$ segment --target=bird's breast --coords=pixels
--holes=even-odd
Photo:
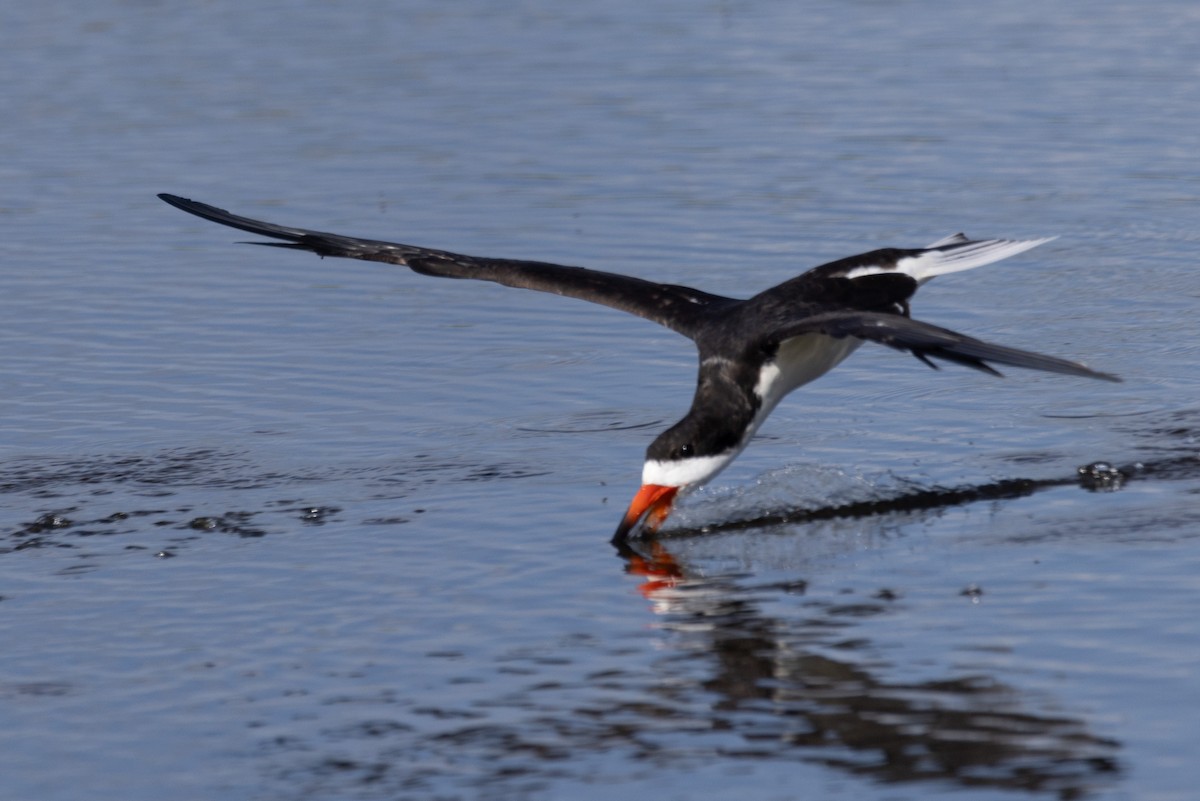
[[[834,368],[862,344],[862,340],[851,337],[835,338],[820,334],[805,334],[783,341],[774,356],[762,365],[754,391],[761,404],[755,420],[754,429],[767,417],[780,400],[793,390],[814,380]]]

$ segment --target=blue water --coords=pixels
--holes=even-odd
[[[1195,312],[1200,89],[1195,51],[1200,15],[1189,3],[983,6],[946,3],[214,3],[182,5],[119,2],[28,4],[0,11],[3,88],[0,311],[0,799],[242,799],[999,798],[1193,799],[1200,651],[1200,415]],[[619,555],[606,543],[637,482],[645,444],[688,406],[695,363],[691,346],[663,328],[574,301],[233,243],[249,237],[178,213],[153,197],[164,190],[279,222],[480,254],[575,263],[746,296],[820,262],[886,245],[919,246],[961,229],[975,236],[1061,236],[1021,258],[924,287],[913,314],[988,339],[1072,358],[1125,377],[1121,386],[1025,372],[1000,381],[870,347],[781,405],[753,447],[714,485],[689,498],[658,545]],[[1080,485],[1076,468],[1102,460],[1126,469],[1127,481]],[[961,503],[893,505],[892,501],[963,487]],[[879,502],[869,515],[805,513]],[[1020,492],[986,491],[1016,478]]]

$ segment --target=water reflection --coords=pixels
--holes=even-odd
[[[267,692],[245,706],[271,770],[301,797],[522,797],[570,786],[649,782],[715,765],[729,775],[838,773],[919,793],[931,788],[1010,790],[1066,799],[1081,798],[1113,782],[1122,770],[1124,744],[1092,732],[1082,716],[1044,696],[980,670],[970,673],[938,666],[895,664],[870,634],[875,623],[898,618],[905,602],[886,590],[821,599],[809,592],[807,565],[789,562],[769,546],[745,556],[758,543],[792,539],[754,530],[782,520],[822,548],[839,547],[871,517],[898,526],[927,517],[940,507],[983,500],[991,502],[1074,485],[1087,492],[1125,492],[1140,482],[1193,481],[1200,476],[1200,414],[1179,411],[1129,429],[1141,441],[1135,461],[1097,462],[1052,479],[1015,479],[953,490],[918,487],[905,494],[823,509],[788,509],[743,521],[618,548],[620,571],[637,576],[654,614],[646,615],[635,597],[614,621],[561,615],[545,629],[492,610],[443,618],[477,632],[505,623],[496,637],[440,636],[433,623],[419,625],[420,635],[364,665],[354,655],[358,639],[332,640],[322,658],[349,642],[347,661],[335,670],[283,676],[279,697]],[[243,454],[191,451],[140,457],[27,460],[0,464],[0,493],[32,497],[58,511],[31,516],[0,545],[0,554],[38,548],[57,555],[87,545],[86,569],[146,546],[130,538],[160,532],[153,544],[165,556],[202,545],[211,530],[280,542],[287,532],[347,513],[282,498],[281,489],[314,478],[328,483],[348,477],[342,473],[267,472]],[[523,465],[420,458],[398,470],[369,467],[348,474],[355,486],[384,487],[390,497],[419,497],[428,483],[492,481],[529,475]],[[244,511],[217,514],[187,499],[162,500],[190,486],[236,490]],[[1194,504],[1153,511],[1190,521]],[[302,626],[295,652],[308,654],[312,636]],[[722,558],[722,544],[736,543],[737,559]],[[1095,526],[1096,515],[1080,514],[1078,526]],[[390,614],[412,616],[408,599]],[[461,564],[457,552],[436,564]],[[647,634],[644,617],[657,623]]]
[[[793,617],[763,611],[784,595],[803,596],[804,582],[755,587],[752,576],[703,576],[691,569],[661,541],[619,548],[627,572],[646,578],[641,592],[652,601],[676,652],[689,660],[705,654],[709,672],[701,686],[716,697],[699,725],[736,734],[740,742],[720,749],[721,757],[748,759],[803,759],[885,783],[946,782],[960,786],[1044,792],[1066,799],[1083,797],[1117,771],[1118,742],[1091,734],[1082,719],[1040,713],[1036,699],[1022,697],[1021,691],[986,675],[949,676],[910,682],[896,677],[888,664],[871,660],[871,643],[855,637],[854,621],[888,614],[895,601],[886,591],[867,601],[844,604],[805,601]],[[668,675],[658,690],[664,696],[679,694]]]

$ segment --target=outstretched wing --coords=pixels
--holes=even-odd
[[[239,216],[214,206],[168,194],[159,194],[159,198],[177,208],[207,220],[238,229],[285,241],[254,243],[310,251],[322,256],[351,258],[407,266],[421,274],[444,277],[485,280],[508,286],[552,293],[584,300],[618,309],[655,322],[693,339],[705,311],[714,305],[732,303],[732,299],[681,286],[656,283],[633,277],[583,268],[529,261],[475,257],[401,244],[282,226]]]
[[[807,333],[820,333],[839,338],[849,336],[871,341],[910,353],[929,366],[937,369],[931,358],[960,364],[995,375],[1001,375],[990,363],[1118,382],[1122,379],[1113,375],[1093,370],[1079,363],[1041,354],[989,343],[940,327],[892,314],[872,312],[845,311],[818,314],[782,327],[771,336],[767,345],[777,345],[787,339]]]

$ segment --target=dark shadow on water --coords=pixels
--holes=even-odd
[[[803,577],[767,582],[752,568],[715,576],[677,556],[703,540],[699,531],[669,537],[615,546],[624,572],[642,578],[641,592],[655,608],[655,647],[584,633],[533,648],[526,644],[489,664],[477,664],[480,692],[444,693],[415,710],[377,708],[362,724],[291,744],[281,756],[293,760],[287,779],[306,787],[305,797],[476,793],[483,797],[551,796],[565,786],[650,782],[661,776],[699,776],[712,765],[750,777],[781,771],[830,771],[907,792],[1004,792],[1069,801],[1103,794],[1124,776],[1121,741],[1095,731],[1083,714],[985,671],[930,667],[919,674],[888,662],[861,624],[886,620],[902,611],[904,601],[886,590],[831,600],[808,597]],[[1200,458],[1179,452],[1155,462],[1117,466],[1096,462],[1062,478],[1011,480],[949,490],[928,489],[863,504],[781,512],[724,526],[720,535],[737,541],[756,527],[874,517],[917,518],[945,506],[1017,498],[1058,487],[1076,486],[1087,492],[1118,491],[1128,480],[1200,477]],[[318,754],[359,753],[359,758],[314,759]]]
[[[891,497],[814,509],[786,509],[619,547],[621,569],[643,579],[641,591],[654,607],[653,647],[648,647],[644,618],[623,629],[582,620],[572,633],[522,632],[517,645],[474,661],[451,652],[426,654],[447,664],[443,683],[426,675],[418,693],[405,675],[374,676],[370,688],[353,677],[289,708],[275,734],[262,736],[264,768],[298,798],[523,797],[579,783],[593,785],[690,775],[714,764],[753,776],[757,767],[826,770],[913,792],[948,790],[1006,791],[1075,800],[1101,792],[1122,777],[1121,742],[1093,731],[1083,715],[985,672],[932,667],[918,676],[891,664],[864,632],[863,621],[887,621],[905,602],[886,590],[832,600],[809,597],[802,571],[769,583],[756,571],[712,576],[680,556],[711,535],[737,540],[778,527],[876,518],[913,520],[947,507],[980,502],[1000,502],[1069,486],[1096,493],[1118,491],[1130,482],[1200,479],[1194,416],[1164,421],[1148,432],[1142,461],[1089,464],[1073,474],[1047,478],[1016,478],[959,488],[923,488]],[[307,476],[268,474],[234,455],[179,454],[156,462],[8,464],[0,472],[0,491],[69,500],[81,509],[44,514],[9,536],[8,545],[61,547],[73,537],[141,532],[169,521],[187,537],[215,531],[250,537],[279,524],[272,513],[317,524],[340,510],[259,496],[248,512],[184,515],[177,505],[147,503],[120,517],[88,520],[86,491],[97,485],[154,490],[212,482],[227,488],[270,485],[276,498]],[[530,474],[519,466],[443,463],[415,457],[404,468],[368,480],[417,494],[428,482],[520,479]],[[247,717],[270,717],[271,706],[249,704]]]
[[[1116,491],[1130,481],[1141,479],[1177,480],[1200,476],[1200,455],[1186,454],[1145,462],[1135,462],[1119,466],[1102,460],[1079,467],[1074,475],[1054,478],[1016,478],[960,487],[920,489],[888,497],[815,508],[793,508],[773,510],[747,518],[716,522],[695,528],[667,529],[652,538],[660,541],[831,520],[864,518],[939,509],[980,502],[1009,500],[1029,496],[1050,489],[1072,486],[1095,492]]]
[[[529,640],[489,663],[446,667],[479,676],[478,691],[468,684],[436,689],[415,706],[386,696],[362,705],[362,723],[320,731],[273,747],[272,758],[290,766],[283,778],[306,798],[442,797],[570,797],[570,787],[644,782],[660,787],[662,777],[676,777],[694,798],[705,770],[715,765],[749,780],[781,770],[804,782],[815,771],[829,771],[914,792],[1005,791],[1046,798],[1085,799],[1111,786],[1123,773],[1119,741],[1093,733],[1086,721],[1044,698],[981,672],[952,672],[909,679],[861,635],[861,622],[895,615],[904,602],[885,592],[833,601],[808,598],[803,579],[765,585],[752,574],[711,577],[691,574],[660,541],[619,549],[626,571],[645,578],[643,593],[656,608],[655,647],[648,652],[644,642],[579,633],[531,646]]]
[[[855,637],[854,621],[889,616],[897,598],[883,589],[869,599],[837,604],[804,600],[807,585],[801,578],[776,586],[755,586],[755,574],[710,576],[678,555],[709,538],[795,533],[807,524],[875,518],[912,518],[950,507],[981,502],[1002,502],[1072,485],[1090,493],[1116,492],[1134,481],[1185,481],[1200,478],[1196,415],[1188,411],[1172,421],[1135,432],[1145,439],[1144,460],[1119,464],[1097,461],[1060,477],[1011,479],[957,488],[921,488],[887,497],[825,507],[781,509],[698,528],[667,530],[655,538],[614,545],[627,573],[642,577],[641,589],[688,655],[705,654],[708,674],[700,684],[716,698],[705,724],[732,732],[740,742],[713,753],[713,758],[749,760],[801,759],[887,784],[917,783],[1023,791],[1068,799],[1083,798],[1110,784],[1121,773],[1119,741],[1092,733],[1084,720],[1063,711],[1046,714],[1047,701],[987,675],[948,675],[915,681],[898,680],[887,664],[873,659],[871,643]],[[779,609],[785,597],[798,614],[770,614],[765,608]]]
[[[1083,798],[1119,774],[1119,742],[1092,734],[1083,721],[1068,714],[1045,714],[1044,699],[1023,697],[1021,691],[987,675],[953,675],[911,682],[889,678],[889,665],[870,660],[871,643],[854,637],[855,621],[889,615],[897,599],[883,590],[869,599],[836,604],[802,600],[806,586],[802,580],[765,588],[739,577],[694,578],[661,541],[617,548],[628,572],[646,578],[641,592],[655,603],[665,628],[687,643],[684,652],[707,653],[708,674],[701,686],[716,697],[705,725],[726,729],[742,741],[713,754],[714,758],[749,760],[804,760],[887,784],[923,783],[1032,792],[1067,799]],[[762,600],[788,594],[802,613],[786,617],[764,613]]]

